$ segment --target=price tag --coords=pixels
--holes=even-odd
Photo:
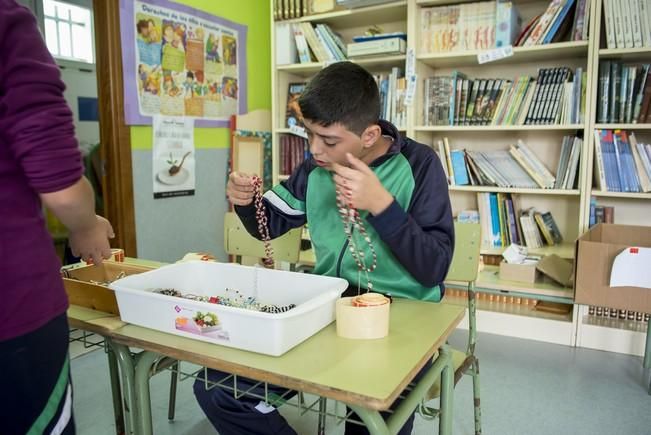
[[[300,126],[296,125],[294,125],[290,127],[290,133],[304,138],[307,139],[307,134],[304,128]]]
[[[510,45],[498,48],[482,52],[477,55],[479,65],[482,64],[499,60],[508,57],[513,56],[513,47]]]
[[[407,50],[405,71],[406,85],[407,84],[404,102],[405,106],[409,106],[413,103],[413,99],[415,94],[417,81],[417,75],[415,69],[415,51],[412,47]]]

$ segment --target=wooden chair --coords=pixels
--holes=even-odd
[[[258,240],[250,235],[238,217],[234,212],[226,212],[224,219],[224,248],[227,254],[232,255],[236,257],[236,262],[242,262],[242,257],[264,258],[265,254],[264,245],[262,241]],[[295,265],[299,261],[302,227],[300,228],[292,229],[282,236],[270,241],[274,251],[274,260],[277,262],[286,262],[290,264],[290,269],[293,270]]]
[[[465,351],[452,349],[452,357],[455,370],[454,383],[456,384],[465,373],[473,377],[473,383],[475,435],[481,434],[481,420],[479,374],[479,361],[475,355],[476,337],[476,317],[475,282],[478,275],[480,256],[480,224],[455,223],[455,250],[452,262],[446,280],[449,285],[466,287],[467,293],[468,315],[469,324],[468,341]],[[425,402],[440,396],[440,379],[432,387],[419,409],[419,413],[425,418],[434,418],[438,416],[439,410],[425,405]]]

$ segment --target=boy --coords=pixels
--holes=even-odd
[[[337,196],[359,211],[376,255],[357,237],[357,249],[363,248],[367,268],[376,256],[378,266],[369,276],[374,291],[400,297],[439,302],[442,296],[442,283],[451,261],[454,243],[453,221],[446,180],[440,160],[428,146],[401,137],[393,125],[380,119],[380,100],[377,86],[371,74],[358,65],[339,61],[322,70],[313,78],[300,98],[299,103],[308,137],[312,158],[296,169],[289,179],[264,194],[271,238],[277,237],[289,230],[309,222],[311,239],[316,257],[315,274],[343,277],[352,285],[346,293],[358,294],[357,282],[367,282],[351,254],[337,204]],[[206,392],[203,380],[196,380],[195,393],[201,406],[221,435],[238,434],[296,434],[276,410],[254,400],[233,400],[233,394],[216,387]],[[231,173],[227,187],[227,195],[244,225],[252,235],[259,237],[250,175]],[[346,424],[346,435],[368,433],[362,426]],[[226,375],[209,369],[208,376],[211,381],[223,379]],[[413,424],[413,414],[399,433],[410,434]],[[238,389],[245,388],[242,379],[238,377]]]

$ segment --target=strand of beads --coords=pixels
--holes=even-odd
[[[344,231],[349,242],[349,250],[357,266],[360,273],[365,272],[367,279],[367,291],[373,291],[373,285],[368,275],[376,269],[377,265],[377,255],[371,239],[367,232],[362,219],[358,211],[350,204],[345,202],[342,192],[337,192],[336,198],[338,210],[344,226]],[[366,263],[364,250],[359,248],[355,240],[354,234],[355,228],[371,252],[372,258],[371,265],[367,267]]]
[[[266,268],[273,268],[274,264],[273,257],[274,252],[270,240],[271,240],[268,225],[268,220],[266,214],[266,208],[263,203],[262,184],[261,178],[257,176],[253,176],[253,183],[255,195],[254,199],[254,203],[256,211],[256,218],[258,225],[258,230],[261,236],[264,246],[266,256],[263,260],[263,263]]]

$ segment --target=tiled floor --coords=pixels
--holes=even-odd
[[[581,349],[486,334],[480,334],[478,350],[482,371],[481,388],[484,434],[491,435],[585,434],[590,435],[651,435],[651,399],[645,388],[649,381],[649,374],[643,371],[640,358],[617,354]],[[72,369],[75,391],[75,415],[78,435],[108,435],[114,433],[112,409],[107,369],[106,357],[102,351],[95,351],[72,359]],[[216,433],[201,412],[192,394],[192,382],[187,380],[179,384],[176,418],[172,423],[167,421],[169,376],[164,372],[152,378],[152,404],[155,434],[203,435]],[[456,388],[454,434],[473,435],[472,394],[470,377],[462,380]],[[313,435],[316,431],[316,419],[314,415],[300,416],[296,409],[288,407],[280,410],[300,435]],[[414,435],[437,434],[436,424],[417,417]],[[343,428],[335,425],[332,419],[328,421],[328,435],[343,434]],[[462,347],[465,335],[457,330],[452,339],[452,344]]]

